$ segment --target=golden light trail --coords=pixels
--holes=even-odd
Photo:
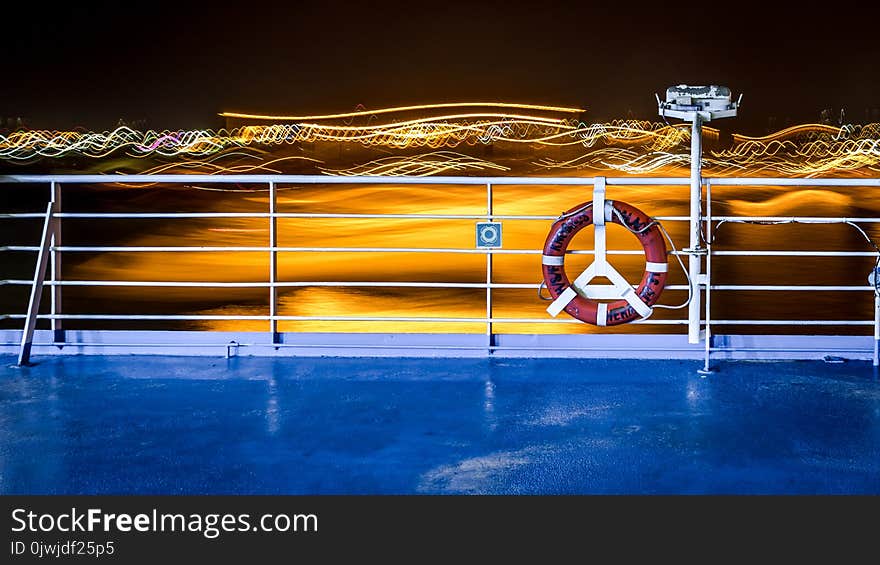
[[[449,151],[443,151],[414,156],[389,157],[372,161],[358,166],[345,169],[339,169],[319,168],[324,174],[350,176],[360,175],[375,176],[427,176],[448,173],[458,173],[478,171],[510,171],[509,167],[504,166],[466,155]]]
[[[298,122],[249,125],[220,130],[140,131],[125,127],[103,132],[21,130],[0,136],[0,160],[24,164],[72,156],[100,159],[123,156],[154,161],[141,167],[128,162],[125,169],[147,174],[196,172],[206,174],[249,173],[283,173],[294,169],[299,173],[401,175],[435,175],[451,172],[511,171],[511,164],[536,166],[538,171],[569,170],[615,170],[637,175],[663,170],[673,173],[688,164],[687,145],[691,137],[687,124],[671,124],[634,119],[587,124],[570,115],[583,111],[578,108],[511,103],[458,102],[419,105],[312,116],[271,116],[226,112],[223,117]],[[875,171],[880,165],[880,123],[861,125],[800,124],[758,138],[734,134],[732,147],[707,151],[703,166],[713,175],[777,173],[802,176],[839,172],[853,173]],[[511,162],[502,165],[464,154],[469,146],[494,146]],[[386,150],[387,157],[351,152],[343,158],[344,145]],[[704,138],[711,143],[720,139],[720,130],[703,126]],[[520,150],[511,154],[504,145],[529,147],[535,157],[524,157]],[[416,155],[393,155],[394,150],[434,150]],[[327,149],[339,145],[338,159]],[[572,155],[572,149],[585,148],[583,155]],[[355,117],[367,117],[364,124],[355,124]],[[459,113],[445,113],[449,109],[466,109]]]
[[[241,164],[230,166],[224,166],[213,161],[220,157],[248,157],[260,159],[258,156],[236,152],[223,154],[208,161],[189,161],[168,163],[144,170],[139,174],[156,175],[165,173],[172,174],[205,174],[209,175],[265,173],[276,174],[283,174],[283,169],[273,168],[279,164],[294,161],[301,162],[324,163],[320,160],[302,156],[293,156],[281,157],[257,164]],[[142,188],[153,186],[159,183],[140,183],[132,184],[118,181],[117,186]],[[203,187],[192,186],[198,189]]]
[[[632,174],[644,174],[656,171],[664,168],[677,166],[686,167],[689,163],[689,154],[685,153],[654,152],[640,153],[631,149],[621,148],[602,148],[566,161],[558,161],[548,158],[542,158],[534,163],[544,169],[565,169],[576,170],[591,169],[595,170],[608,169],[620,171]]]
[[[251,165],[243,164],[231,166],[225,166],[213,162],[193,161],[170,163],[145,170],[142,174],[158,174],[167,173],[181,169],[188,169],[195,174],[244,174],[257,172],[268,173],[282,173],[281,169],[272,168],[274,165],[291,161],[301,161],[317,163],[324,163],[320,160],[303,156],[288,156],[274,159],[262,163]]]
[[[74,155],[100,159],[118,152],[134,158],[151,157],[207,157],[234,148],[323,142],[334,143],[357,143],[367,146],[382,146],[394,148],[426,147],[436,149],[500,142],[529,143],[552,146],[581,145],[588,147],[600,142],[609,143],[636,144],[651,141],[654,149],[668,148],[687,138],[686,129],[638,120],[617,120],[609,124],[585,124],[575,119],[523,113],[533,111],[571,114],[583,112],[578,108],[512,103],[463,102],[385,108],[367,112],[354,112],[313,116],[267,116],[226,113],[222,115],[300,122],[291,124],[245,125],[231,129],[175,131],[138,131],[124,126],[105,132],[54,131],[46,130],[17,131],[5,136],[0,135],[0,159],[15,162],[28,162],[43,158],[57,158]],[[450,108],[484,109],[487,111],[446,114],[376,123],[371,120],[374,116],[416,111],[424,112]],[[326,120],[348,118],[367,115],[371,122],[363,125],[319,123]],[[717,130],[706,128],[705,133],[717,135]],[[497,110],[516,110],[502,113]]]
[[[842,128],[823,124],[801,124],[782,129],[776,132],[760,137],[752,137],[739,134],[733,134],[732,136],[735,143],[740,143],[748,141],[766,142],[790,138],[798,135],[809,134],[838,134]]]
[[[387,108],[372,110],[366,109],[352,112],[322,115],[302,116],[279,116],[231,112],[219,113],[221,117],[262,120],[279,122],[288,121],[311,121],[333,119],[341,119],[353,117],[366,117],[374,115],[446,108],[484,107],[489,108],[513,108],[523,110],[533,110],[564,113],[584,113],[584,109],[577,108],[528,104],[496,102],[460,102],[456,103],[448,103],[428,104]]]
[[[774,139],[768,142],[755,140],[746,141],[727,150],[711,152],[711,161],[721,164],[735,164],[752,172],[770,172],[788,175],[811,176],[834,172],[845,172],[874,167],[880,164],[880,138],[839,139],[840,131],[830,140],[820,139],[798,144],[790,140],[781,141]],[[863,131],[872,131],[871,127],[865,127]]]
[[[360,126],[301,124],[245,126],[231,130],[149,131],[142,132],[123,127],[107,132],[61,132],[42,130],[18,131],[6,136],[0,135],[0,159],[18,162],[77,155],[99,159],[118,152],[137,158],[152,156],[170,157],[185,156],[195,157],[215,155],[231,148],[261,147],[316,142],[347,143],[398,148],[427,147],[435,149],[500,142],[527,143],[550,146],[581,145],[589,148],[599,142],[626,145],[650,144],[652,149],[670,148],[688,140],[690,134],[687,128],[640,121],[615,121],[608,124],[585,124],[575,121],[524,115],[484,114],[457,114],[430,118],[420,118],[397,123]],[[704,133],[717,136],[717,131],[705,127]]]
[[[794,176],[814,176],[835,172],[853,172],[862,169],[872,169],[880,165],[880,139],[861,139],[840,141],[813,141],[799,145],[791,141],[774,140],[767,143],[755,141],[744,142],[728,150],[714,151],[703,157],[703,168],[711,175],[720,176],[772,173]],[[610,169],[633,174],[646,174],[666,168],[689,166],[689,155],[685,152],[652,151],[640,152],[628,148],[607,147],[564,161],[559,161],[545,157],[535,162],[537,166],[547,169],[597,170]]]
[[[801,124],[785,128],[767,135],[759,137],[752,137],[739,134],[732,134],[734,144],[749,142],[755,142],[764,143],[781,140],[788,140],[792,138],[800,138],[806,141],[828,138],[835,140],[867,138],[875,138],[880,136],[880,123],[870,123],[865,125],[853,124],[846,124],[839,127],[825,124]]]

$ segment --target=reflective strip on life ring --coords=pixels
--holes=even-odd
[[[580,289],[573,285],[564,268],[565,255],[570,242],[579,231],[593,224],[593,208],[586,203],[580,204],[563,214],[563,218],[556,221],[547,237],[543,250],[542,268],[545,285],[554,300],[564,293],[571,298],[564,310],[574,318],[593,325],[608,326],[620,325],[646,316],[659,299],[666,282],[668,266],[665,241],[657,224],[645,229],[652,222],[651,218],[633,206],[622,202],[606,200],[617,213],[611,214],[610,221],[626,227],[638,238],[645,252],[646,266],[641,282],[634,292],[640,302],[635,302],[638,309],[625,299],[605,303],[585,297]],[[643,309],[639,303],[645,304]]]

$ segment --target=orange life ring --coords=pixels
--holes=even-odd
[[[641,241],[646,257],[646,269],[635,295],[650,308],[658,301],[667,279],[667,251],[663,236],[657,224],[652,222],[651,218],[637,208],[623,202],[608,200],[606,204],[606,220],[626,227]],[[578,232],[593,224],[594,209],[587,203],[583,203],[567,211],[556,221],[547,237],[543,250],[542,267],[544,282],[554,300],[573,284],[565,272],[564,260],[567,247]],[[626,323],[642,317],[624,298],[607,304],[587,298],[578,293],[567,305],[564,310],[574,318],[590,324],[612,326]],[[600,309],[606,312],[605,320],[596,320]]]

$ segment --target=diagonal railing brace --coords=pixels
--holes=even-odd
[[[35,270],[24,328],[22,334],[18,359],[18,365],[27,365],[29,362],[35,328],[40,305],[53,234],[56,232],[56,223],[60,220],[55,216],[59,211],[60,202],[54,199],[48,203],[42,233],[42,237],[38,253]]]

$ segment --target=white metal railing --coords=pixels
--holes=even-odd
[[[541,249],[511,249],[435,247],[315,247],[278,245],[278,218],[456,220],[494,221],[515,220],[547,221],[557,219],[552,215],[507,215],[494,213],[493,185],[593,186],[597,183],[613,186],[691,186],[690,178],[393,177],[342,177],[303,175],[16,175],[0,177],[0,183],[33,183],[50,185],[50,196],[46,213],[0,213],[0,219],[44,219],[40,245],[6,245],[0,251],[38,253],[34,279],[8,279],[2,284],[32,287],[27,313],[6,313],[2,318],[24,320],[19,361],[27,362],[37,319],[50,320],[56,343],[64,343],[63,320],[242,320],[267,322],[270,343],[277,344],[279,321],[485,323],[485,349],[490,352],[501,348],[494,343],[493,323],[568,324],[581,322],[568,318],[501,317],[493,315],[493,289],[541,289],[539,284],[493,282],[493,255],[540,255]],[[689,216],[657,216],[663,222],[688,222],[698,236],[698,244],[674,253],[690,256],[693,300],[697,306],[689,309],[687,319],[641,319],[637,324],[686,325],[690,337],[704,329],[705,359],[704,369],[708,370],[711,352],[719,349],[712,346],[712,326],[779,326],[792,325],[829,326],[874,326],[874,361],[877,365],[877,342],[880,338],[880,306],[874,285],[740,285],[711,283],[712,256],[823,257],[878,257],[878,251],[756,250],[712,250],[713,232],[720,224],[733,222],[880,224],[880,217],[712,216],[712,186],[767,186],[880,187],[880,179],[703,178],[696,206],[692,200]],[[277,186],[281,184],[318,184],[465,185],[486,190],[485,214],[404,214],[294,213],[277,211]],[[256,252],[269,254],[268,280],[259,282],[63,280],[61,276],[61,254],[77,252]],[[127,184],[237,183],[267,186],[269,206],[268,212],[73,213],[62,211],[61,200],[63,184],[109,184],[123,182]],[[486,261],[486,282],[304,281],[279,281],[277,266],[278,254],[287,252],[318,253],[429,253],[485,255]],[[278,289],[297,287],[340,287],[486,289],[484,317],[419,316],[296,316],[278,314]],[[61,219],[180,219],[184,218],[255,218],[269,221],[269,237],[266,246],[64,246],[61,237]],[[62,288],[68,286],[99,287],[175,287],[266,288],[269,293],[269,315],[65,314],[61,308]],[[712,291],[875,292],[873,318],[861,320],[798,320],[712,319],[710,309]],[[38,314],[43,285],[52,288],[49,314]],[[607,250],[608,255],[642,255],[640,250]],[[690,285],[667,285],[668,290],[689,290]],[[591,255],[594,250],[573,250],[569,253]],[[700,257],[705,256],[705,272],[702,268]]]

